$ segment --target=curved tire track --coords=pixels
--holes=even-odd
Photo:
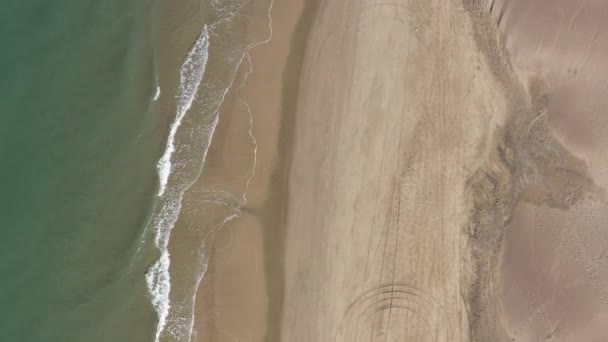
[[[343,315],[334,341],[354,342],[363,341],[362,336],[368,336],[372,330],[368,328],[376,322],[385,320],[378,314],[383,314],[385,310],[403,310],[414,316],[423,323],[429,332],[432,341],[452,341],[454,336],[453,323],[443,305],[427,292],[420,288],[406,284],[385,284],[367,290],[355,298]],[[390,331],[401,336],[406,336],[407,331],[398,332]],[[374,336],[371,336],[371,341],[374,341]],[[385,334],[390,333],[385,330]]]

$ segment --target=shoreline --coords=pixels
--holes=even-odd
[[[166,117],[165,124],[159,126],[159,130],[165,130],[166,140],[160,153],[155,170],[159,181],[155,207],[151,215],[146,233],[151,236],[155,246],[155,257],[145,274],[150,304],[156,312],[158,321],[155,330],[155,341],[163,340],[167,333],[168,321],[172,304],[170,298],[174,285],[170,275],[171,261],[169,245],[172,238],[171,234],[180,213],[183,192],[187,185],[187,180],[176,179],[176,163],[182,162],[176,160],[183,149],[182,132],[188,129],[189,116],[196,101],[199,86],[204,76],[207,63],[209,36],[196,11],[192,11],[194,1],[183,0],[161,6],[157,13],[164,13],[159,30],[159,40],[161,44],[158,57],[158,69],[155,76],[155,83],[159,96],[155,101],[159,107],[159,111]],[[187,63],[196,68],[186,74],[183,70]],[[176,30],[176,22],[179,22],[180,29]],[[198,75],[191,73],[198,71]],[[204,149],[205,145],[199,144]]]
[[[167,326],[160,325],[162,341],[184,341],[190,339],[193,332],[194,302],[197,288],[207,269],[207,247],[216,231],[236,216],[245,201],[245,193],[249,180],[242,188],[237,183],[253,174],[243,176],[234,181],[230,179],[231,174],[214,174],[213,163],[213,145],[221,144],[216,131],[220,129],[218,110],[228,102],[227,93],[241,84],[239,70],[245,65],[248,51],[268,39],[269,11],[272,2],[252,4],[235,8],[222,3],[201,4],[186,0],[181,4],[171,4],[167,10],[164,40],[171,43],[163,51],[165,58],[162,70],[166,75],[159,80],[167,84],[176,84],[176,92],[196,92],[196,97],[190,107],[180,99],[165,96],[167,92],[161,92],[163,112],[176,113],[173,107],[178,106],[178,115],[185,107],[188,112],[183,116],[181,125],[175,133],[171,130],[168,146],[171,142],[171,134],[175,134],[174,139],[175,150],[171,158],[173,166],[166,188],[161,198],[152,223],[157,231],[156,238],[161,243],[161,257],[148,272],[162,271],[157,275],[149,277],[149,285],[154,279],[155,289],[170,286],[154,297],[158,311],[167,310]],[[203,58],[205,71],[200,85],[191,73],[197,62],[186,57],[186,62],[177,51],[193,51],[192,42],[188,39],[197,28],[209,33],[209,48],[197,52],[196,58]],[[243,31],[250,21],[262,23],[256,32],[244,36]],[[235,164],[237,170],[247,169],[247,160],[242,160],[244,167]],[[163,254],[164,243],[168,239],[167,253]],[[162,273],[167,265],[169,274]],[[255,147],[252,158],[255,164]],[[176,222],[171,221],[175,215]]]
[[[424,111],[424,105],[416,100],[406,107],[384,95],[382,102],[371,96],[374,71],[362,65],[380,65],[368,59],[382,59],[377,63],[391,63],[400,76],[383,73],[378,77],[393,87],[383,89],[399,99],[402,90],[414,99],[426,99],[440,115],[437,120],[452,120],[441,103],[447,101],[464,112],[476,102],[487,103],[496,100],[489,89],[498,89],[487,66],[478,62],[481,58],[470,31],[458,31],[455,42],[442,41],[429,23],[422,23],[402,12],[405,26],[393,30],[390,19],[375,30],[388,32],[411,31],[404,37],[394,37],[400,45],[390,47],[371,33],[353,30],[351,24],[361,4],[325,4],[324,11],[304,19],[313,32],[300,45],[298,73],[288,69],[283,80],[293,77],[286,89],[271,102],[282,101],[283,112],[293,116],[293,122],[279,140],[285,145],[280,158],[265,162],[260,159],[252,185],[251,198],[240,217],[218,232],[209,256],[209,266],[197,297],[197,340],[208,341],[241,339],[307,341],[335,338],[345,341],[378,334],[395,334],[393,338],[423,340],[431,336],[440,341],[465,341],[470,335],[467,308],[456,289],[473,285],[466,283],[472,268],[468,241],[459,228],[469,220],[465,189],[468,176],[465,165],[473,161],[475,165],[482,165],[488,154],[471,148],[493,135],[492,119],[478,107],[466,128],[457,122],[441,128],[426,124],[414,111]],[[378,305],[397,299],[391,293],[411,293],[428,304],[405,297],[398,300],[423,312],[432,309],[421,318],[398,310],[390,310],[362,325],[351,320],[349,306],[360,309],[371,304],[365,302],[373,292],[364,289],[378,282]],[[212,145],[208,167],[218,170],[239,169],[238,162],[224,160],[237,131],[245,132],[225,114],[220,120],[217,138]],[[430,89],[436,88],[434,71],[443,82],[453,72],[449,62],[457,58],[477,83],[455,77],[448,79],[453,90],[435,95]],[[438,242],[428,241],[398,215],[403,210],[413,214],[407,219],[432,225]],[[248,82],[242,90],[258,99],[274,82],[272,77],[256,87],[256,72],[264,73],[254,66]],[[445,154],[447,148],[432,138],[437,129],[458,143],[462,156]],[[443,268],[430,274],[407,265],[415,260],[438,260]],[[435,215],[452,215],[452,222],[432,220],[433,203],[449,210]],[[374,112],[374,108],[384,108],[388,115],[375,126],[366,116]],[[415,171],[399,181],[392,175],[418,166],[426,164],[427,172]],[[422,251],[412,254],[406,251],[419,249],[421,244],[431,251],[438,249],[451,256],[434,256]],[[437,198],[436,182],[442,183],[451,178],[450,183],[444,184],[450,197]],[[436,154],[444,155],[448,168],[433,171]],[[425,333],[420,323],[424,321],[441,327]],[[422,205],[408,193],[417,187],[415,193],[425,198]],[[276,155],[277,151],[259,144],[258,151]],[[351,230],[369,220],[371,230]],[[239,112],[237,100],[225,106],[235,113]],[[256,184],[262,177],[272,182],[258,189]],[[380,10],[367,20],[383,19],[385,13]],[[432,5],[418,9],[423,13],[437,11]],[[445,18],[435,23],[441,29],[451,21]],[[418,89],[404,88],[404,82],[422,85]],[[348,148],[352,140],[362,142],[359,149]],[[471,29],[466,14],[456,17]],[[426,150],[422,153],[407,152],[412,146]],[[469,97],[463,100],[458,96],[468,88]],[[402,119],[404,125],[382,126]],[[412,71],[406,67],[411,63],[422,69]],[[429,147],[415,143],[416,139],[423,139]],[[460,261],[455,264],[443,264],[446,259]],[[281,125],[284,129],[290,120],[284,117]],[[271,184],[271,197],[263,200]],[[334,164],[326,155],[341,159]],[[350,214],[347,203],[358,209]],[[373,207],[364,207],[367,201],[376,202]],[[414,48],[429,39],[424,48]],[[264,168],[274,164],[274,172]],[[370,249],[374,244],[385,249]],[[437,65],[443,65],[441,71],[435,71]],[[253,51],[252,62],[258,63]],[[412,131],[409,125],[421,128]],[[358,217],[348,224],[349,217]]]
[[[430,341],[508,340],[500,297],[504,235],[517,203],[546,203],[563,209],[578,201],[581,192],[566,193],[572,186],[593,192],[593,185],[584,178],[585,167],[554,140],[535,116],[545,105],[543,81],[538,76],[523,86],[512,69],[507,52],[483,0],[466,0],[455,3],[445,0],[412,3],[406,0],[394,2],[344,1],[327,2],[303,1],[296,12],[278,3],[271,16],[276,37],[250,53],[238,72],[238,86],[226,97],[197,198],[213,199],[216,207],[205,209],[194,206],[190,226],[215,216],[219,227],[230,221],[223,229],[204,234],[209,251],[201,255],[208,267],[196,304],[197,341],[265,340],[270,341],[324,341],[393,340]],[[560,167],[573,173],[543,180],[524,191],[518,188],[527,166],[548,174],[550,167]],[[562,160],[547,158],[546,148],[561,152]],[[244,175],[253,161],[255,167],[249,179]],[[245,31],[258,32],[259,21]],[[238,198],[242,188],[248,189],[247,197]]]
[[[238,150],[240,144],[234,142],[242,139],[244,130],[238,128],[242,119],[243,103],[247,103],[253,115],[254,131],[257,144],[256,171],[249,185],[246,204],[242,209],[241,215],[217,233],[212,245],[209,257],[209,267],[198,291],[196,307],[197,341],[216,341],[237,339],[276,340],[280,332],[280,313],[282,309],[282,258],[283,249],[281,220],[283,216],[286,189],[282,189],[288,157],[289,134],[284,133],[290,124],[289,100],[284,93],[286,88],[297,86],[298,67],[287,65],[293,53],[298,51],[302,41],[294,43],[292,37],[296,17],[300,16],[301,2],[289,6],[275,3],[272,14],[274,36],[269,42],[252,49],[250,61],[254,67],[244,64],[239,72],[241,80],[247,73],[247,82],[236,91],[231,91],[221,111],[216,143],[210,155],[209,166],[221,174],[228,169],[238,169],[238,162],[224,156],[236,153],[231,147],[233,143]]]
[[[499,89],[473,40],[468,16],[455,10],[456,18],[435,9],[448,4],[438,0],[435,5],[420,6],[414,17],[400,9],[398,21],[386,20],[382,6],[367,17],[357,17],[361,3],[325,3],[322,13],[311,10],[317,2],[307,2],[309,14],[300,18],[301,31],[312,30],[290,48],[299,52],[291,57],[295,71],[287,68],[282,79],[270,77],[258,66],[257,54],[269,53],[268,62],[281,71],[285,53],[272,54],[273,41],[252,52],[253,72],[237,96],[250,96],[248,109],[254,111],[256,137],[260,137],[260,113],[274,113],[262,130],[274,144],[257,141],[256,170],[242,215],[217,232],[208,257],[209,266],[196,298],[197,341],[270,340],[304,341],[336,339],[343,341],[386,334],[397,339],[451,341],[466,341],[470,334],[467,306],[457,289],[467,286],[473,265],[467,249],[471,246],[459,227],[468,223],[470,202],[461,200],[466,197],[467,164],[482,165],[488,154],[470,146],[483,145],[500,118],[491,118],[478,107],[473,110],[466,129],[458,120],[440,128],[428,123],[415,111],[425,111],[425,101],[438,113],[436,121],[455,120],[442,104],[446,101],[463,113],[478,103],[497,102],[492,90]],[[214,173],[201,182],[208,185],[226,178],[225,170],[244,170],[243,160],[227,158],[241,150],[247,127],[235,117],[244,110],[239,99],[225,102],[206,166]],[[384,32],[398,43],[389,44],[367,30],[354,31],[352,17],[376,23],[375,32]],[[357,310],[381,304],[380,315],[361,324],[351,318],[351,307]],[[444,30],[455,19],[463,24],[454,41],[443,41],[432,25]],[[460,154],[447,154],[448,148],[433,138],[435,134],[450,136]],[[397,309],[381,309],[394,300],[425,314],[419,317]],[[477,83],[458,77],[449,65],[455,59]],[[418,225],[431,225],[437,240],[428,240],[414,228]],[[437,260],[440,268],[430,273],[411,265]],[[452,90],[433,93],[436,80],[448,81]],[[442,155],[447,166],[435,170],[435,155]],[[435,24],[420,21],[419,17],[434,12]],[[384,85],[386,94],[377,99],[372,88]],[[378,70],[380,74],[374,79],[375,70],[364,65],[392,65]],[[394,297],[392,293],[411,293],[417,299]],[[260,110],[265,103],[282,104],[269,111]],[[452,222],[432,218],[450,214]],[[376,125],[371,114],[384,115]],[[420,85],[417,89],[403,86],[403,82]],[[400,92],[405,92],[409,100],[407,108]],[[349,147],[352,141],[360,141],[360,148]],[[400,218],[400,211],[411,213],[406,219]],[[467,88],[470,95],[463,100],[460,96]],[[282,108],[281,130],[276,125]],[[285,151],[274,150],[278,140]],[[437,205],[447,211],[433,214]],[[387,69],[396,70],[398,75],[382,72]],[[421,153],[410,152],[410,148],[423,149]],[[396,175],[409,170],[402,180]],[[207,210],[196,216],[206,219]],[[399,32],[409,32],[403,36],[390,36]],[[417,65],[419,70],[407,68],[409,64]],[[377,296],[376,304],[366,301]],[[432,325],[426,332],[423,322]],[[280,89],[266,93],[278,84]],[[445,254],[432,255],[438,249]]]

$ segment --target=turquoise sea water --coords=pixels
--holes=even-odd
[[[128,1],[120,0],[5,0],[0,3],[0,37],[3,46],[0,50],[0,341],[153,341],[157,316],[149,301],[144,274],[156,256],[151,238],[142,238],[153,207],[157,189],[156,162],[162,154],[167,134],[166,119],[161,120],[154,99],[156,84],[154,2],[147,0]]]
[[[203,172],[204,163],[227,91],[233,86],[238,66],[249,61],[247,51],[271,37],[271,1],[123,0],[30,0],[7,0],[0,2],[0,113],[0,341],[48,342],[95,341],[189,341],[197,333],[194,329],[194,297],[206,271],[206,236],[234,216],[220,212],[199,216],[200,196],[183,197],[186,192],[199,193],[201,189],[189,189]],[[261,31],[248,36],[246,28],[253,22],[262,22]],[[165,87],[158,103],[158,82]]]

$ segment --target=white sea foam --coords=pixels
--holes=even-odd
[[[169,248],[169,241],[170,233],[179,215],[183,193],[189,184],[178,185],[175,189],[168,189],[167,187],[172,167],[172,157],[175,150],[175,137],[178,129],[186,113],[190,109],[204,75],[208,57],[209,37],[208,29],[206,24],[194,45],[190,50],[180,70],[180,80],[175,121],[171,124],[166,150],[157,165],[160,184],[159,195],[161,204],[151,222],[155,230],[155,242],[160,252],[160,258],[151,266],[146,275],[146,280],[153,305],[158,315],[159,320],[156,333],[156,341],[159,341],[161,335],[166,326],[170,308],[170,294],[171,286],[169,269],[170,263]],[[218,120],[216,119],[208,133],[210,140]],[[156,94],[159,95],[159,87]]]
[[[161,93],[161,89],[158,83],[158,78],[156,81],[156,90],[153,100],[157,102],[160,97]]]
[[[176,149],[174,140],[178,129],[184,116],[191,106],[194,100],[205,71],[208,55],[209,33],[207,25],[190,51],[180,70],[180,81],[176,117],[170,129],[166,150],[157,166],[160,182],[160,188],[158,194],[160,198],[160,206],[153,218],[151,224],[155,229],[155,241],[161,253],[159,260],[147,271],[146,278],[152,302],[158,314],[159,320],[156,333],[156,342],[167,333],[178,341],[188,342],[197,334],[193,331],[194,321],[194,312],[188,309],[182,311],[182,306],[192,308],[196,299],[196,291],[205,274],[207,267],[207,258],[204,248],[200,251],[201,271],[197,277],[192,297],[171,303],[169,299],[171,288],[171,282],[169,270],[170,258],[168,247],[170,234],[177,220],[181,207],[183,194],[189,188],[196,178],[185,180],[178,184],[171,179],[171,187],[169,183],[172,170],[172,156]],[[250,68],[245,77],[244,84],[252,71],[249,51],[256,46],[270,41],[272,34],[272,21],[271,16],[272,0],[268,10],[269,37],[265,40],[252,43],[245,47],[236,66],[232,80],[219,97],[212,121],[203,128],[203,132],[197,132],[207,137],[206,146],[203,151],[202,162],[203,166],[219,117],[219,110],[229,90],[233,88],[237,70],[245,60],[250,63]],[[253,165],[247,177],[246,186],[240,203],[235,207],[236,213],[227,217],[216,227],[211,230],[216,231],[239,215],[241,206],[245,204],[250,181],[255,172],[257,145],[253,131],[253,115],[249,106],[246,102],[239,99],[248,111],[250,122],[249,134],[254,147]]]
[[[209,35],[207,26],[205,25],[195,44],[191,49],[188,54],[185,61],[180,69],[180,78],[179,93],[177,103],[176,118],[171,126],[165,152],[159,161],[157,167],[160,180],[160,186],[158,195],[162,196],[167,186],[171,170],[172,162],[171,158],[175,149],[174,141],[177,131],[180,126],[184,116],[191,106],[196,96],[197,91],[204,75],[208,57]]]

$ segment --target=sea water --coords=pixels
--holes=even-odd
[[[195,291],[204,279],[207,240],[201,239],[201,230],[209,229],[203,223],[185,228],[176,226],[183,204],[182,198],[202,172],[205,158],[221,113],[220,108],[234,82],[237,68],[248,58],[247,51],[271,37],[270,17],[271,1],[236,0],[180,1],[142,0],[72,0],[42,1],[5,0],[0,5],[0,36],[4,45],[0,52],[0,312],[1,341],[188,341],[196,334],[193,330]],[[268,30],[246,37],[246,26],[257,18],[268,21]],[[173,229],[181,229],[188,247],[170,253]],[[174,47],[166,37],[184,36],[187,41]],[[236,213],[221,218],[222,225],[235,217]],[[178,64],[164,61],[166,56],[179,60]]]
[[[167,136],[167,127],[160,122],[155,99],[157,92],[155,50],[155,3],[151,1],[95,0],[3,0],[0,7],[0,186],[0,341],[153,341],[158,318],[148,296],[144,275],[155,256],[152,242],[144,233],[152,211],[158,186],[156,166]]]

